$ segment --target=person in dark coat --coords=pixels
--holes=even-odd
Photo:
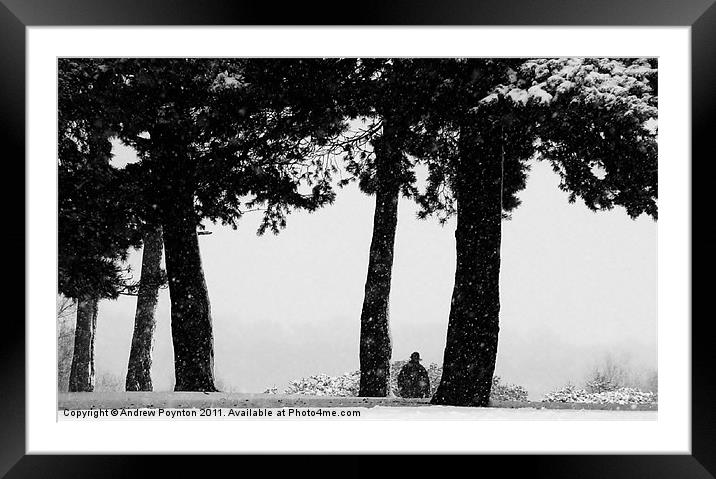
[[[420,363],[421,359],[418,352],[411,353],[410,361],[404,365],[399,374],[397,379],[399,396],[406,398],[425,398],[430,397],[430,383],[427,371]]]

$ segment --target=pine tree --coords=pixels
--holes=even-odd
[[[213,335],[209,300],[196,233],[205,219],[235,226],[245,210],[259,208],[265,211],[259,234],[269,230],[276,233],[286,225],[285,217],[294,207],[312,211],[334,200],[330,177],[336,166],[316,151],[345,126],[334,95],[345,64],[340,60],[117,59],[95,62],[95,76],[107,78],[103,98],[109,103],[113,121],[120,124],[115,133],[125,143],[136,149],[141,161],[127,170],[129,184],[141,191],[144,204],[153,208],[163,232],[167,275],[171,302],[172,332],[175,360],[175,391],[215,391]]]
[[[390,364],[392,349],[389,322],[389,304],[399,196],[412,197],[415,192],[414,163],[406,153],[409,144],[413,139],[412,127],[420,118],[429,90],[426,86],[426,77],[418,74],[424,61],[408,59],[361,59],[356,62],[355,70],[344,84],[343,100],[348,105],[347,112],[353,119],[360,118],[369,126],[354,139],[345,143],[347,169],[359,183],[362,192],[376,197],[367,276],[361,316],[360,345],[360,396],[383,397],[389,394]]]
[[[457,216],[456,243],[457,263],[441,382],[432,400],[433,405],[488,406],[496,358],[499,327],[499,285],[501,221],[505,214],[520,204],[516,195],[525,185],[528,160],[534,156],[550,162],[561,178],[560,188],[570,193],[569,200],[573,203],[579,196],[591,210],[605,210],[622,205],[631,218],[646,214],[656,218],[657,177],[656,160],[656,64],[653,60],[630,59],[548,59],[528,60],[506,59],[444,60],[439,69],[444,82],[436,94],[431,115],[422,122],[423,140],[414,153],[425,159],[430,167],[428,190],[421,196],[422,216],[437,215],[443,221],[452,214]]]
[[[59,122],[58,129],[58,275],[59,293],[78,302],[73,358],[70,371],[69,392],[92,391],[94,387],[94,344],[99,300],[103,298],[116,298],[127,286],[126,269],[122,266],[129,248],[137,244],[139,238],[132,212],[127,206],[122,177],[110,165],[112,124],[104,121],[98,112],[103,111],[101,101],[94,94],[95,88],[102,88],[102,80],[92,74],[97,62],[76,62],[72,60],[60,60],[58,83]]]

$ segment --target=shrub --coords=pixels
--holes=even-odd
[[[512,384],[502,384],[500,376],[493,376],[491,393],[490,396],[491,400],[510,401],[528,401],[528,392],[524,387]]]
[[[597,392],[590,392],[584,389],[578,389],[573,384],[569,384],[565,387],[546,394],[541,401],[546,402],[563,402],[586,403],[593,403],[602,404],[606,403],[615,404],[653,404],[657,403],[657,395],[652,392],[645,392],[635,388],[623,387]]]
[[[593,393],[600,393],[617,390],[620,386],[619,384],[605,375],[597,372],[592,378],[586,381],[585,386],[586,391]]]
[[[346,373],[340,376],[332,377],[322,374],[315,375],[292,381],[289,386],[284,392],[287,394],[301,394],[327,396],[337,396],[342,397],[358,395],[360,374],[358,371],[351,373]],[[266,394],[272,391],[267,389]]]
[[[564,387],[546,394],[542,400],[544,402],[557,402],[631,404],[656,404],[658,400],[656,380],[657,376],[656,371],[649,371],[646,380],[640,380],[640,374],[628,365],[628,358],[622,358],[618,360],[611,354],[606,356],[604,360],[593,369],[584,382],[584,388],[578,388],[573,384],[569,383]]]
[[[359,392],[360,371],[356,371],[333,377],[323,374],[318,374],[292,381],[284,391],[285,394],[297,394],[344,397],[357,396]],[[491,396],[491,400],[516,401],[527,401],[527,392],[522,386],[509,384],[502,384],[500,376],[494,376]],[[396,361],[391,364],[389,395],[394,397],[398,396],[397,378],[400,371],[407,361]],[[430,381],[431,395],[435,393],[440,381],[442,370],[437,364],[432,363],[426,368]],[[264,394],[278,394],[278,388],[274,386],[265,390]]]

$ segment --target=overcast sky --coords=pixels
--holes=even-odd
[[[506,381],[523,385],[534,399],[568,381],[577,382],[609,353],[636,370],[657,369],[657,223],[646,217],[630,220],[622,208],[594,214],[579,202],[569,205],[565,193],[557,189],[558,179],[546,163],[535,162],[521,197],[523,203],[503,225],[500,333],[496,373]],[[212,235],[200,237],[200,246],[213,314],[216,374],[219,385],[226,390],[258,392],[275,385],[282,391],[290,380],[318,373],[340,374],[358,369],[359,323],[371,236],[374,199],[359,192],[355,184],[338,191],[336,203],[312,214],[297,212],[289,216],[287,229],[277,235],[256,236],[260,213],[250,213],[241,220],[238,230],[210,225]],[[454,219],[441,227],[436,220],[418,220],[413,202],[400,198],[390,310],[394,360],[407,358],[412,351],[419,351],[425,365],[442,362],[455,266]],[[123,297],[100,303],[96,343],[96,375],[110,374],[125,378],[137,298]],[[169,390],[174,385],[168,289],[160,291],[152,375],[156,390]],[[135,161],[132,149],[115,144],[116,164]],[[129,258],[138,278],[141,261],[141,249]]]

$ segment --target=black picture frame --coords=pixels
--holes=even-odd
[[[698,165],[698,171],[713,158],[710,136],[716,129],[716,7],[713,0],[588,0],[506,0],[496,1],[445,0],[431,2],[411,0],[370,1],[342,5],[330,2],[270,2],[255,0],[157,0],[149,1],[129,0],[0,0],[0,137],[4,166],[18,169],[7,176],[6,189],[13,184],[19,191],[6,190],[6,198],[25,198],[25,165],[25,28],[30,26],[193,25],[408,25],[691,26],[692,130],[692,167]],[[716,416],[714,358],[709,315],[694,315],[673,320],[692,320],[692,455],[528,455],[515,457],[485,456],[468,458],[474,471],[504,470],[508,476],[564,478],[607,477],[611,478],[660,477],[705,478],[716,475]],[[162,475],[184,477],[207,472],[207,464],[216,473],[225,467],[245,469],[245,460],[227,456],[215,458],[98,455],[88,456],[26,455],[25,426],[25,328],[18,313],[6,313],[0,336],[0,475],[10,478],[31,477],[140,477],[153,474],[146,464],[161,461]],[[7,271],[21,271],[29,253],[25,243],[25,209],[14,207],[7,210],[6,251],[24,251],[26,255],[8,254],[10,260],[24,263],[10,266]],[[340,476],[380,474],[361,456],[333,458],[332,463],[340,464]],[[420,470],[427,475],[431,464],[445,464],[439,459],[415,462],[402,471]],[[301,469],[302,458],[293,457],[286,461],[270,461],[272,471],[283,462],[287,467]],[[30,286],[13,274],[9,283],[15,288]],[[694,211],[701,210],[703,203],[692,202]],[[694,179],[706,176],[691,174]]]

